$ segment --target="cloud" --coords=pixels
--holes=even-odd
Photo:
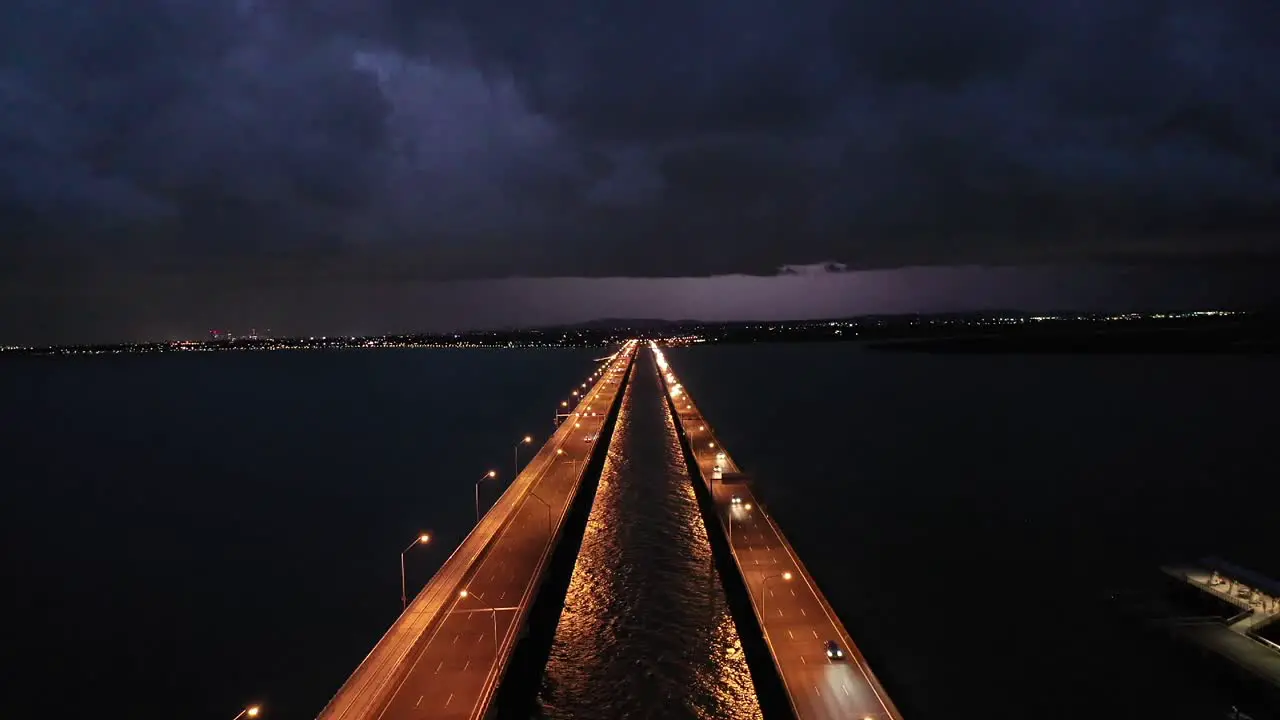
[[[779,267],[777,274],[783,276],[817,276],[836,273],[849,272],[847,264],[831,261],[811,264],[790,264]]]
[[[734,3],[722,0],[628,2],[475,0],[329,0],[273,3],[152,0],[124,3],[17,0],[0,7],[0,220],[8,240],[0,250],[1,273],[68,277],[86,266],[105,276],[139,265],[197,278],[254,264],[292,276],[371,278],[411,275],[421,280],[528,275],[771,275],[792,259],[826,259],[858,269],[923,265],[1088,262],[1120,256],[1142,260],[1280,251],[1280,88],[1267,76],[1280,54],[1267,30],[1280,24],[1275,3],[1169,0],[1052,2],[892,0]]]

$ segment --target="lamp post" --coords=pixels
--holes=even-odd
[[[546,513],[546,522],[549,538],[551,534],[551,526],[550,521],[551,509],[548,503],[547,503],[539,496],[535,492],[530,491],[528,496],[536,501],[543,506]]]
[[[575,473],[577,472],[577,464],[578,460],[575,458],[571,458],[564,461],[570,463]],[[564,455],[564,450],[560,448],[557,448],[557,456],[561,456]]]
[[[402,587],[402,611],[407,608],[406,571],[405,570],[405,557],[408,551],[418,545],[424,545],[430,542],[430,535],[424,532],[419,534],[410,545],[409,545],[400,553],[400,564]]]
[[[475,484],[475,500],[476,524],[478,525],[480,520],[479,503],[479,498],[478,494],[479,490],[479,486],[484,480],[496,477],[496,471],[490,470],[482,476]]]
[[[240,711],[232,720],[239,720],[242,718],[255,718],[259,716],[261,712],[261,707],[257,705],[250,705]]]
[[[478,611],[491,613],[493,619],[494,641],[494,647],[495,657],[497,656],[499,639],[498,635],[496,615],[497,611],[516,611],[520,607],[479,607]],[[462,589],[459,593],[459,597],[464,600],[470,596],[468,589]]]
[[[761,616],[762,630],[765,623],[765,592],[770,580],[779,579],[789,582],[792,578],[792,574],[790,571],[767,576],[763,578],[760,598]]]
[[[519,451],[522,445],[527,445],[532,443],[532,436],[526,435],[514,446],[513,480],[518,476],[519,470]]]

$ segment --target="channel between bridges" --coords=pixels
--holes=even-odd
[[[477,720],[491,714],[495,695],[502,680],[587,469],[598,445],[610,439],[600,437],[620,398],[620,389],[633,361],[638,343],[631,340],[600,368],[593,383],[549,439],[369,653],[318,716],[317,720],[394,720],[431,718]]]

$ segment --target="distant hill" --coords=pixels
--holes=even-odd
[[[662,330],[680,327],[702,325],[709,324],[697,320],[685,319],[673,321],[669,320],[646,318],[631,319],[613,318],[603,318],[579,323],[538,328],[544,330],[602,330],[625,329],[650,330]]]

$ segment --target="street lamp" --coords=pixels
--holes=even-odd
[[[497,656],[498,648],[498,635],[496,614],[499,610],[508,611],[506,610],[514,611],[520,609],[517,607],[505,607],[501,608],[495,607],[482,607],[477,610],[491,613],[493,619],[494,641],[494,647],[495,657]],[[460,598],[464,600],[469,597],[469,591],[463,588],[459,593]]]
[[[255,718],[259,716],[261,709],[259,705],[250,705],[239,712],[232,720],[239,720],[244,717],[251,718]]]
[[[479,486],[484,480],[496,477],[496,471],[490,470],[482,476],[475,484],[475,499],[476,519],[476,523],[478,526],[480,520],[479,503],[479,498],[478,494],[479,490]]]
[[[571,458],[565,461],[571,463],[575,474],[577,471],[577,467],[576,467],[578,460],[575,458]],[[564,450],[558,447],[557,452],[557,456],[561,456],[564,455]]]
[[[424,532],[419,534],[400,554],[400,565],[402,585],[402,611],[407,608],[406,574],[405,569],[405,557],[408,551],[418,545],[426,545],[431,539],[429,534]]]
[[[514,449],[513,476],[513,480],[518,476],[519,470],[519,463],[518,459],[519,451],[521,446],[531,444],[532,440],[531,436],[527,435],[522,438],[522,440],[515,444]]]
[[[784,581],[790,581],[793,577],[790,571],[767,576],[763,579],[760,599],[762,630],[765,622],[765,594],[769,581],[780,578]]]
[[[536,501],[543,506],[546,514],[546,523],[549,537],[551,534],[551,526],[550,522],[551,510],[550,506],[539,496],[530,490],[528,496]]]

